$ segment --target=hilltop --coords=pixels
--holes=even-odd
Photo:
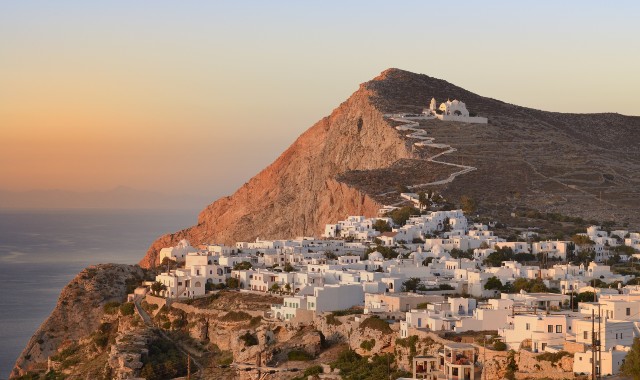
[[[359,89],[329,115],[304,132],[281,156],[230,196],[218,199],[199,214],[197,225],[159,238],[151,246],[140,264],[146,267],[155,265],[159,248],[175,245],[183,237],[195,244],[205,242],[231,243],[266,238],[319,235],[325,223],[351,215],[375,216],[382,205],[399,202],[397,187],[436,182],[452,175],[452,164],[474,168],[449,182],[420,187],[419,190],[433,188],[455,203],[463,195],[474,196],[484,212],[502,214],[521,208],[560,213],[599,221],[615,219],[638,227],[640,220],[640,158],[636,155],[640,140],[640,118],[609,113],[593,114],[577,114],[549,112],[518,106],[478,95],[440,79],[396,69],[388,69],[372,80],[360,85]],[[442,150],[416,147],[416,141],[397,129],[397,122],[384,114],[420,113],[433,96],[439,101],[459,98],[474,112],[489,119],[488,125],[434,120],[419,121],[419,125],[435,142],[454,149],[438,157],[438,162],[428,160]]]

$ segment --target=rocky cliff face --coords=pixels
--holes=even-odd
[[[435,189],[453,200],[463,195],[478,197],[491,209],[513,210],[516,206],[600,220],[613,218],[627,222],[632,226],[640,226],[640,177],[640,161],[634,153],[640,145],[640,118],[613,114],[568,114],[541,111],[517,106],[475,94],[442,80],[397,69],[389,69],[373,80],[363,84],[349,99],[299,137],[278,159],[230,196],[217,200],[200,213],[197,225],[175,233],[163,236],[153,243],[140,264],[146,267],[155,265],[159,248],[175,245],[183,237],[193,243],[250,241],[256,238],[288,238],[305,235],[319,235],[325,223],[338,221],[350,214],[373,216],[384,201],[347,178],[350,172],[367,171],[372,174],[383,173],[385,178],[396,178],[392,165],[402,159],[422,159],[425,164],[414,177],[428,178],[442,174],[437,172],[451,167],[427,160],[434,155],[425,149],[416,149],[410,139],[395,129],[383,114],[401,112],[420,113],[433,96],[439,102],[457,98],[464,101],[470,111],[489,118],[489,124],[471,124],[435,121],[422,122],[420,127],[437,142],[456,148],[453,152],[437,159],[451,163],[470,165],[477,169]],[[412,169],[398,164],[400,171]],[[604,207],[592,207],[596,200]]]
[[[103,264],[89,267],[81,272],[62,290],[55,308],[47,319],[34,334],[16,362],[12,376],[20,376],[33,369],[39,369],[46,368],[47,359],[55,353],[64,344],[81,339],[97,331],[100,325],[104,314],[103,305],[110,301],[121,302],[126,298],[128,285],[139,283],[143,277],[143,272],[141,268],[136,266],[112,264]]]
[[[163,236],[153,243],[140,265],[148,267],[154,265],[160,248],[173,245],[182,238],[186,238],[193,244],[204,242],[217,242],[232,243],[260,238],[280,238],[319,234],[325,223],[339,220],[350,214],[375,215],[380,205],[367,195],[335,180],[336,175],[350,170],[383,168],[399,159],[412,157],[412,148],[395,129],[389,126],[381,113],[370,101],[375,95],[369,88],[369,84],[363,84],[350,98],[300,136],[278,159],[240,188],[231,196],[220,199],[210,205],[200,213],[197,225],[173,234]]]

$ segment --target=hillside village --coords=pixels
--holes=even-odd
[[[497,222],[485,224],[469,220],[461,210],[427,211],[422,205],[424,194],[404,193],[417,207],[383,209],[379,217],[350,216],[333,224],[327,224],[322,238],[302,237],[291,240],[257,240],[253,242],[237,242],[234,247],[211,243],[192,247],[185,239],[176,246],[161,249],[160,258],[164,268],[154,281],[135,291],[140,296],[150,291],[167,300],[196,299],[226,288],[237,289],[242,292],[284,295],[282,303],[274,304],[263,314],[265,319],[296,325],[312,324],[317,316],[348,310],[355,311],[361,320],[373,316],[388,322],[399,340],[431,334],[485,332],[493,350],[519,350],[573,357],[573,374],[591,374],[594,368],[603,375],[616,374],[640,329],[640,287],[634,275],[615,270],[610,263],[624,263],[640,259],[640,233],[623,230],[606,230],[593,224],[568,240],[542,240],[535,229],[523,230],[516,241],[509,241],[494,232]],[[414,355],[412,364],[413,378],[478,379],[480,349],[475,345],[454,340],[435,355]]]

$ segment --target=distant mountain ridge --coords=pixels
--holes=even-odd
[[[206,197],[181,194],[165,194],[157,192],[140,190],[124,186],[120,186],[110,190],[82,192],[55,189],[45,190],[35,190],[19,192],[4,190],[0,190],[0,209],[69,209],[80,208],[119,209],[197,209],[208,203]]]
[[[351,97],[305,132],[276,160],[230,196],[221,198],[208,206],[200,213],[197,225],[162,237],[152,244],[140,265],[154,266],[160,248],[175,244],[184,237],[193,243],[250,241],[256,238],[285,238],[320,234],[325,223],[334,222],[352,214],[374,216],[382,205],[394,201],[380,196],[379,186],[370,186],[382,179],[392,192],[394,185],[411,185],[411,177],[429,178],[442,170],[426,160],[435,153],[418,147],[384,114],[401,112],[420,113],[434,96],[439,103],[451,98],[465,101],[470,111],[489,118],[489,124],[479,125],[437,121],[421,122],[421,126],[435,141],[455,147],[455,151],[438,159],[472,166],[478,169],[456,178],[453,182],[433,187],[454,202],[462,195],[473,195],[486,209],[506,212],[519,206],[602,220],[616,218],[636,226],[640,225],[640,158],[637,154],[640,143],[640,118],[610,113],[596,114],[568,114],[535,110],[480,96],[442,80],[397,69],[388,69],[372,80],[363,84]]]

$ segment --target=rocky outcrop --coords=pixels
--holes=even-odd
[[[363,84],[350,98],[300,136],[278,159],[236,191],[233,195],[219,199],[201,212],[196,226],[161,237],[151,245],[147,254],[140,264],[147,267],[155,264],[159,248],[173,245],[182,238],[186,238],[193,244],[211,241],[229,243],[265,238],[280,238],[319,234],[325,223],[342,219],[350,214],[375,215],[380,205],[367,195],[335,180],[338,174],[352,170],[363,170],[387,167],[400,158],[412,158],[411,144],[405,141],[397,131],[388,125],[381,112],[372,105],[371,99],[374,95],[367,84]]]
[[[11,376],[19,376],[34,368],[46,367],[47,358],[54,354],[64,344],[84,338],[97,331],[101,324],[104,313],[103,306],[108,302],[113,301],[122,302],[126,297],[128,284],[137,283],[143,278],[143,270],[137,266],[113,264],[102,264],[88,267],[81,272],[62,290],[55,308],[47,319],[34,334],[17,360]]]

